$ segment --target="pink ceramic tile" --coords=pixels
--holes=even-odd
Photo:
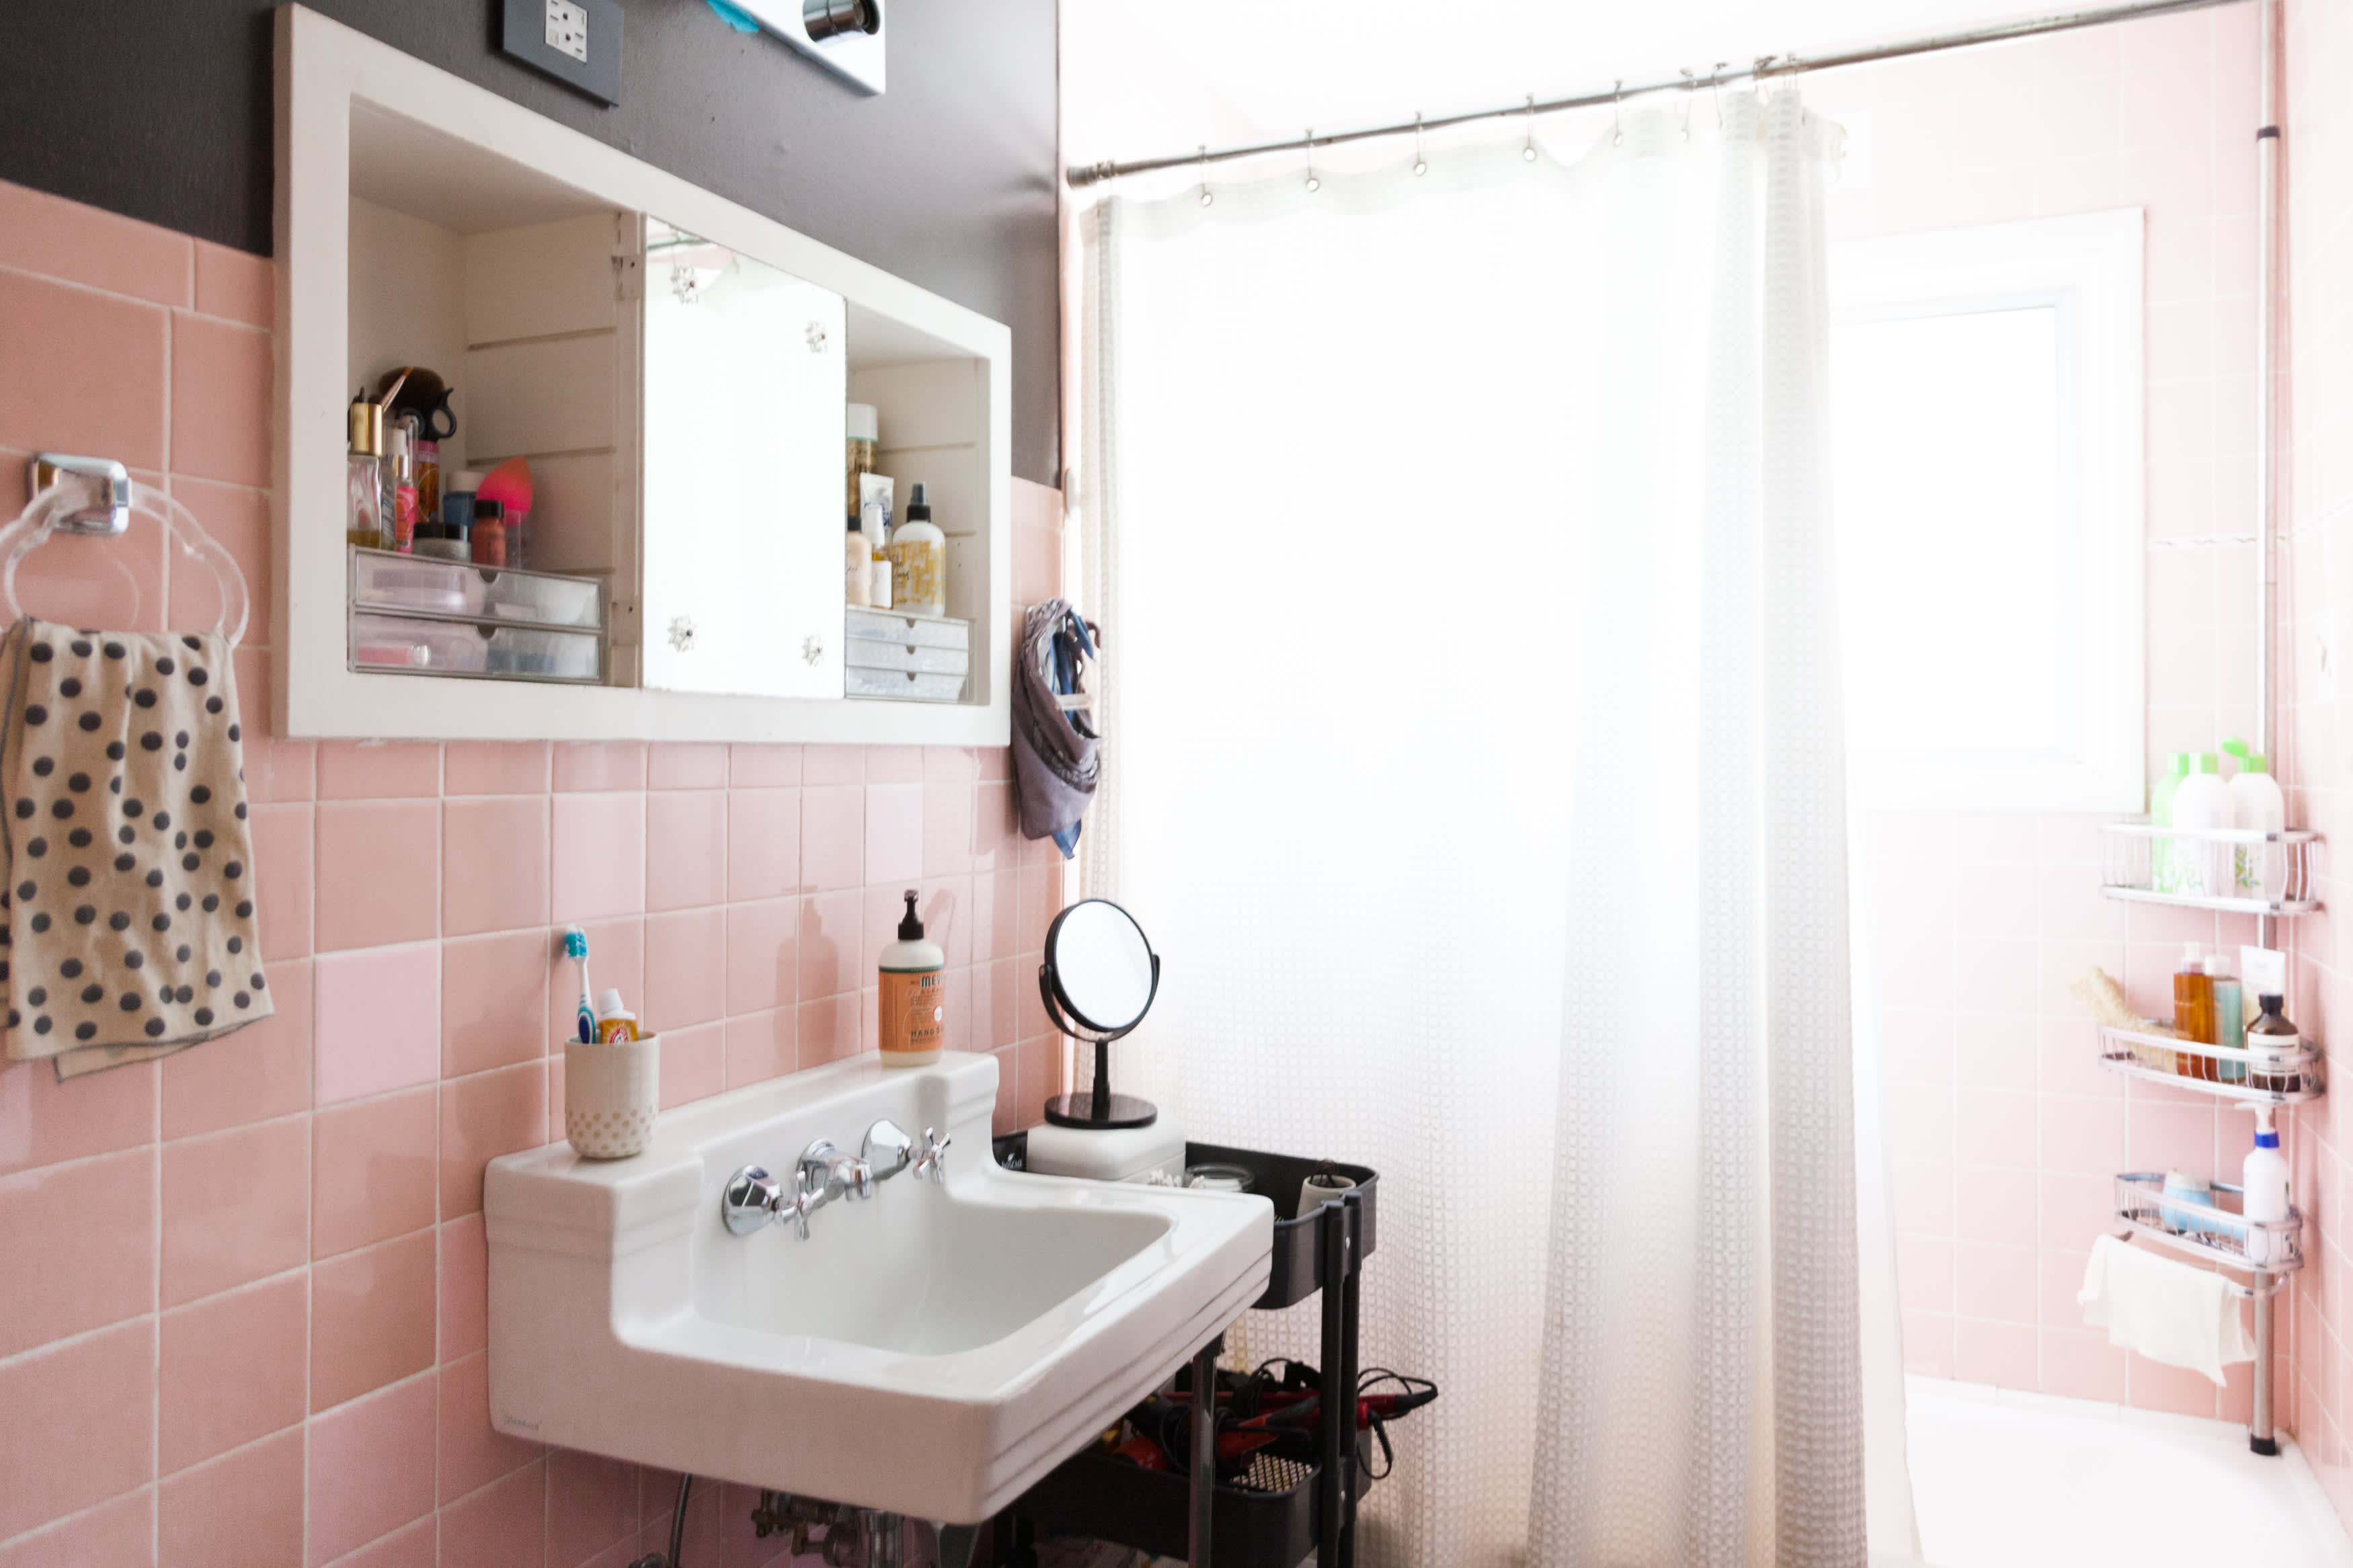
[[[1060,532],[1035,527],[1020,527],[1016,530],[1015,551],[1015,587],[1017,599],[1028,603],[1037,603],[1060,595]]]
[[[248,646],[238,649],[233,662],[243,727],[242,755],[248,798],[259,807],[261,803],[308,801],[315,792],[315,743],[275,738],[270,713],[272,689],[267,651]],[[256,626],[248,636],[269,636],[267,627]]]
[[[259,940],[266,960],[306,957],[313,952],[314,855],[313,807],[307,804],[272,804],[249,806],[249,825],[256,870]]]
[[[2103,1331],[2087,1330],[2044,1328],[2040,1336],[2042,1391],[2062,1396],[2113,1404],[2122,1403],[2127,1395],[2126,1354],[2110,1344]]]
[[[991,747],[983,749],[978,752],[979,776],[984,781],[1007,781],[1012,777],[1010,747]]]
[[[1060,488],[1016,477],[1011,483],[1014,518],[1017,523],[1055,528],[1062,526],[1064,516],[1064,496]]]
[[[801,885],[811,890],[822,891],[860,886],[866,879],[866,792],[861,786],[804,787],[801,793]]]
[[[2124,1169],[2126,1153],[2125,1103],[2120,1100],[2096,1100],[2045,1094],[2040,1103],[2041,1125],[2038,1163],[2044,1173],[2063,1173],[2094,1176]]]
[[[1960,1088],[1955,1097],[1956,1150],[1971,1163],[2032,1169],[2037,1160],[2037,1110],[2032,1093]]]
[[[294,1268],[308,1258],[309,1119],[297,1116],[164,1145],[161,1169],[162,1244],[161,1301],[168,1307]]]
[[[649,749],[647,787],[651,790],[700,790],[725,788],[729,782],[729,746],[716,743],[655,742]]]
[[[132,631],[159,631],[164,626],[164,533],[142,514],[135,514],[126,535],[113,540],[55,538],[23,563],[16,585],[20,603],[32,614],[69,624],[111,626]],[[134,469],[134,481],[150,483],[150,476]]]
[[[1948,1237],[1953,1233],[1954,1166],[1944,1158],[1930,1160],[1905,1158],[1900,1153],[1890,1161],[1894,1211],[1899,1231]]]
[[[440,1353],[445,1362],[484,1349],[487,1343],[487,1247],[484,1218],[477,1212],[448,1222],[440,1226],[438,1272]]]
[[[195,310],[269,331],[274,319],[275,272],[270,259],[199,239],[195,241]]]
[[[857,1054],[865,1047],[861,1042],[861,1018],[859,994],[854,993],[800,1003],[796,1024],[799,1066],[804,1069]]]
[[[1014,1049],[1018,1069],[1018,1089],[1021,1108],[1029,1114],[1022,1119],[1026,1121],[1042,1114],[1042,1107],[1049,1099],[1061,1091],[1059,1042],[1039,1038],[1024,1040]]]
[[[2218,1390],[2201,1373],[2168,1366],[2137,1356],[2127,1358],[2127,1403],[2134,1407],[2213,1419],[2218,1408]]]
[[[1951,1375],[1962,1381],[1992,1384],[2004,1387],[2031,1389],[2038,1385],[2038,1331],[2031,1324],[1977,1321],[1965,1316],[1956,1319],[1953,1325],[1954,1360]]]
[[[547,1468],[549,1529],[544,1557],[550,1568],[581,1568],[598,1553],[620,1542],[633,1547],[638,1510],[639,1471],[635,1466],[573,1450],[559,1449],[549,1452]]]
[[[787,1005],[770,1011],[749,1013],[729,1017],[725,1024],[725,1088],[735,1089],[797,1070],[797,1008]]]
[[[549,804],[544,797],[458,798],[443,805],[442,932],[451,936],[547,925],[549,917]]]
[[[926,939],[942,946],[947,969],[961,969],[974,961],[973,901],[971,878],[956,876],[928,879],[918,884],[918,911],[925,926]],[[903,899],[896,903],[896,912],[903,914]],[[895,935],[895,923],[888,933],[878,931],[876,935]],[[904,889],[892,889],[902,895]]]
[[[923,748],[913,746],[872,746],[866,748],[865,781],[871,784],[916,783],[924,777]]]
[[[720,1018],[725,1012],[726,972],[725,910],[714,908],[648,917],[645,925],[645,1001],[639,1011],[641,1027],[664,1032]]]
[[[187,236],[23,185],[0,181],[0,265],[164,305],[187,305],[191,300],[191,241]]]
[[[543,1061],[447,1080],[441,1085],[440,1181],[441,1213],[445,1218],[480,1209],[484,1168],[491,1158],[541,1145],[547,1122],[547,1074]]]
[[[1963,1318],[2032,1324],[2039,1320],[2040,1286],[2039,1256],[2033,1247],[2031,1224],[2023,1246],[2002,1246],[1959,1239],[1954,1243],[1955,1310]],[[1965,1217],[1970,1207],[1969,1190],[1965,1185],[1961,1209]]]
[[[972,910],[968,923],[972,931],[974,962],[978,963],[1010,958],[1018,953],[1019,875],[1016,869],[995,871],[978,871],[971,878]]]
[[[645,994],[644,920],[631,919],[584,922],[583,928],[589,943],[589,983],[598,994],[607,988],[617,989],[632,1010],[639,1011]],[[578,969],[572,962],[562,957],[560,933],[552,937],[548,948],[548,1016],[543,1037],[558,1063],[561,1059],[561,1043],[574,1037],[579,991]]]
[[[159,1461],[166,1475],[302,1421],[305,1413],[304,1388],[307,1368],[308,1280],[297,1271],[164,1313],[160,1321]]]
[[[974,867],[974,809],[976,786],[956,781],[925,784],[923,798],[923,870],[927,877],[968,873]]]
[[[727,1087],[725,1047],[726,1026],[717,1023],[662,1031],[660,1057],[660,1104],[665,1110],[720,1092]]]
[[[546,793],[551,787],[551,745],[544,742],[452,742],[446,746],[442,781],[443,794],[449,796]]]
[[[812,896],[799,902],[797,994],[804,1000],[854,992],[868,981],[864,964],[866,896],[860,889]]]
[[[0,1568],[55,1568],[58,1564],[104,1564],[111,1568],[146,1568],[155,1563],[154,1491],[143,1488],[0,1546]]]
[[[438,932],[439,913],[439,802],[410,801],[321,803],[317,807],[318,859],[317,942],[321,952],[432,939]]]
[[[440,745],[430,742],[401,742],[329,741],[317,743],[317,797],[321,800],[372,800],[434,796],[442,793]]]
[[[0,1405],[10,1416],[0,1424],[0,1472],[9,1479],[0,1489],[0,1541],[98,1503],[153,1479],[154,1319],[142,1318],[0,1364]]]
[[[980,777],[980,752],[976,747],[935,746],[923,747],[923,777],[926,783],[976,784]]]
[[[0,1358],[153,1310],[155,1300],[156,1224],[153,1205],[157,1163],[154,1150],[145,1147],[68,1165],[41,1168],[0,1180],[0,1256],[19,1260],[18,1266],[0,1270]]]
[[[153,1136],[158,1079],[153,1067],[121,1068],[60,1083],[47,1061],[0,1064],[0,1178],[34,1167],[126,1148],[147,1142]]]
[[[324,955],[314,962],[314,1081],[317,1103],[322,1106],[436,1080],[439,1067],[439,949],[434,944],[418,945]]]
[[[312,1258],[325,1258],[406,1235],[435,1222],[438,1120],[436,1089],[426,1086],[321,1110],[312,1120]]]
[[[781,899],[765,902],[732,905],[726,911],[726,961],[725,1011],[731,1016],[790,1005],[797,997],[799,900]]]
[[[647,786],[647,746],[642,742],[609,742],[560,743],[554,749],[554,788],[559,792],[641,791]]]
[[[871,785],[866,792],[865,812],[866,856],[864,880],[869,883],[912,882],[923,874],[924,791],[920,784]]]
[[[825,785],[862,783],[865,778],[864,747],[846,745],[809,745],[803,749],[800,782],[805,785]]]
[[[316,1568],[428,1513],[434,1505],[438,1383],[430,1376],[420,1377],[316,1417],[308,1426],[310,1489],[308,1495],[310,1563]]]
[[[736,901],[776,898],[794,892],[798,885],[801,829],[799,792],[796,789],[736,789],[730,792],[727,806],[727,899]]]
[[[587,921],[604,916],[641,912],[645,909],[646,858],[644,796],[634,793],[559,795],[554,803],[552,849],[552,920],[558,924]]]
[[[26,452],[47,449],[108,455],[135,469],[160,470],[165,468],[168,313],[156,306],[75,288],[19,273],[0,271],[0,343],[7,346],[0,363],[0,446]],[[260,427],[267,440],[267,408]]]
[[[976,1046],[992,1049],[1013,1046],[1019,1037],[1018,1018],[1022,994],[1035,987],[1023,983],[1030,974],[1017,960],[1006,959],[988,965],[987,995],[984,998],[977,982],[975,988],[976,1022],[986,1017],[987,1032],[976,1035]]]
[[[797,786],[801,782],[802,748],[797,745],[781,745],[741,743],[730,746],[729,784],[735,789]]]
[[[1000,1135],[1019,1130],[1024,1125],[1017,1047],[1008,1047],[992,1052],[998,1072],[992,1120],[992,1133]]]
[[[507,1568],[512,1564],[543,1561],[545,1527],[544,1466],[537,1464],[444,1509],[440,1516],[440,1568]]]
[[[171,320],[171,468],[174,472],[259,488],[270,483],[270,398],[272,384],[272,344],[269,331],[241,324],[175,311]]]
[[[304,1436],[292,1428],[195,1469],[166,1478],[157,1491],[157,1541],[161,1561],[176,1568],[247,1568],[259,1563],[297,1564],[301,1561],[304,1521]]]
[[[727,899],[728,847],[727,796],[723,791],[675,789],[647,795],[647,832],[646,908],[649,911],[690,909],[722,903]]]
[[[428,1230],[314,1264],[311,1272],[310,1399],[313,1412],[324,1411],[432,1366],[436,1344],[436,1237]]]
[[[542,928],[442,943],[442,1075],[452,1078],[539,1058],[547,1050],[551,946],[549,933]],[[561,973],[568,983],[572,968],[567,963]],[[566,1006],[577,998],[567,989]]]
[[[232,1034],[168,1058],[160,1064],[164,1137],[181,1138],[278,1117],[310,1107],[313,1009],[311,960],[271,962],[267,973],[277,1012]],[[96,1082],[121,1076],[121,1068],[76,1082]]]
[[[267,491],[180,477],[170,481],[172,496],[190,510],[203,528],[230,553],[243,575],[248,604],[248,637],[259,642],[269,637],[272,607],[269,499]],[[222,616],[221,584],[210,569],[179,550],[167,553],[169,625],[185,628],[216,625]],[[249,732],[255,722],[266,717],[266,704],[247,711],[241,701],[238,715]]]
[[[1046,932],[1061,906],[1063,867],[1058,855],[1056,860],[1024,863],[1019,873],[1019,903],[1017,940],[1019,953],[1041,952]]]
[[[443,1363],[439,1373],[439,1417],[438,1497],[444,1504],[523,1468],[543,1456],[544,1446],[500,1433],[491,1425],[487,1353],[477,1353]]]
[[[2136,1098],[2127,1109],[2126,1130],[2127,1162],[2130,1169],[2160,1171],[2179,1168],[2202,1176],[2211,1176],[2216,1169],[2216,1113],[2210,1103],[2143,1101],[2138,1093],[2143,1086],[2135,1085]]]

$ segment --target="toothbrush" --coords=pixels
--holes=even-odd
[[[585,931],[577,925],[567,926],[564,932],[564,950],[565,956],[575,961],[578,970],[580,993],[576,1012],[576,1031],[581,1044],[596,1043],[597,1029],[587,969],[588,944]]]

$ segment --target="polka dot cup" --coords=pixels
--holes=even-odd
[[[650,1142],[659,1111],[659,1034],[638,1040],[590,1045],[565,1041],[565,1125],[568,1142],[582,1158],[603,1160],[627,1158],[642,1152]]]

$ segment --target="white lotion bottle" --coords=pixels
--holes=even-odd
[[[2240,770],[2227,784],[2232,811],[2232,826],[2241,830],[2280,832],[2286,826],[2284,795],[2275,779],[2269,773],[2265,755],[2251,752],[2242,741],[2227,740],[2223,748],[2240,759]],[[2275,843],[2234,846],[2233,867],[2236,896],[2276,900],[2284,897],[2286,856],[2284,847]]]
[[[2219,759],[2214,752],[2196,753],[2192,771],[2180,782],[2173,799],[2174,827],[2183,830],[2212,830],[2231,827],[2233,821],[2230,794],[2219,773]],[[2181,892],[2207,898],[2224,898],[2233,896],[2229,846],[2187,838],[2178,843],[2178,860],[2182,875]]]
[[[2249,1223],[2245,1246],[2249,1262],[2264,1265],[2273,1261],[2273,1236],[2258,1227],[2259,1223],[2285,1221],[2290,1213],[2290,1175],[2288,1164],[2280,1149],[2272,1107],[2256,1107],[2257,1126],[2253,1148],[2243,1162],[2242,1215]]]

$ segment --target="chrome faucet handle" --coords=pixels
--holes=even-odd
[[[722,1213],[727,1230],[737,1237],[750,1236],[783,1216],[780,1211],[788,1206],[784,1197],[783,1185],[759,1165],[746,1165],[733,1173],[723,1194]]]
[[[871,1167],[874,1180],[878,1184],[902,1173],[914,1159],[914,1143],[905,1131],[889,1119],[878,1120],[868,1131],[861,1144],[861,1158]]]
[[[952,1137],[939,1137],[934,1129],[928,1127],[924,1130],[923,1148],[914,1159],[914,1173],[917,1180],[929,1180],[937,1184],[944,1185],[946,1151],[953,1141]]]
[[[840,1152],[829,1140],[818,1139],[804,1151],[797,1164],[802,1182],[813,1194],[811,1210],[839,1199],[862,1200],[871,1196],[874,1182],[871,1166],[865,1161]]]
[[[797,1172],[794,1192],[788,1199],[780,1195],[776,1217],[780,1221],[788,1221],[797,1240],[810,1240],[809,1216],[827,1201],[822,1190],[810,1185],[808,1171],[804,1168]]]

